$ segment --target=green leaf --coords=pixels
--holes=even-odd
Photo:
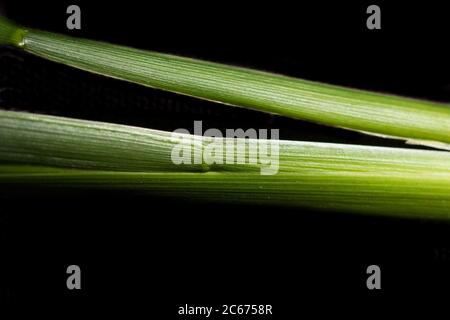
[[[261,164],[211,164],[175,165],[171,159],[171,152],[177,144],[195,142],[196,148],[203,148],[211,143],[211,138],[181,134],[173,135],[169,132],[105,123],[9,111],[0,111],[0,186],[4,193],[27,190],[59,192],[63,190],[99,189],[135,190],[161,195],[205,201],[268,204],[339,210],[343,211],[446,219],[450,218],[450,156],[449,152],[292,141],[279,141],[279,172],[273,175],[260,175]],[[259,142],[249,139],[250,144]],[[233,139],[237,143],[243,139]]]
[[[26,32],[18,27],[11,27],[10,23],[0,20],[0,43],[13,44],[33,54],[91,72],[148,86],[209,100],[315,122],[389,137],[400,138],[416,143],[447,149],[450,143],[450,109],[448,105],[334,86],[253,70],[130,48],[30,29]]]

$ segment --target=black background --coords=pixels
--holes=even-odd
[[[46,307],[67,306],[74,310],[89,305],[103,311],[138,310],[151,316],[158,313],[168,318],[177,318],[177,307],[185,304],[208,305],[235,304],[273,304],[274,318],[301,315],[307,308],[317,313],[354,310],[361,302],[373,308],[399,303],[399,298],[450,297],[450,225],[446,222],[389,218],[271,207],[195,203],[127,193],[96,192],[62,196],[2,195],[0,221],[2,252],[0,295],[2,300],[14,304],[37,302]],[[371,2],[347,3],[247,3],[237,2],[153,3],[72,1],[82,8],[82,30],[68,31],[66,25],[68,1],[28,3],[17,1],[1,1],[2,14],[26,26],[126,45],[265,70],[318,81],[450,103],[449,54],[448,44],[449,18],[445,7],[429,3],[377,3],[382,9],[382,30],[367,30],[365,9]],[[2,108],[113,122],[167,130],[192,127],[194,120],[203,120],[203,127],[230,128],[279,128],[281,138],[377,145],[404,146],[400,142],[384,140],[277,116],[215,104],[101,77],[43,60],[10,48],[0,48],[0,102]],[[66,287],[66,267],[77,263],[82,269],[82,291],[69,291]],[[372,264],[380,265],[382,272],[382,291],[369,291],[366,287],[366,267]]]

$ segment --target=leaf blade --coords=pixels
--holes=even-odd
[[[353,130],[390,136],[407,140],[420,140],[424,144],[436,147],[435,141],[450,145],[450,109],[449,105],[351,89],[243,68],[136,49],[90,40],[75,38],[31,29],[24,32],[20,47],[29,52],[48,59],[87,71],[151,87],[235,106],[257,110]]]
[[[260,176],[259,165],[239,165],[231,164],[204,166],[174,165],[169,156],[174,144],[167,132],[105,123],[7,111],[0,111],[0,184],[4,193],[29,189],[45,192],[86,189],[131,190],[160,195],[204,201],[282,205],[386,215],[429,217],[444,219],[450,218],[450,156],[449,152],[292,141],[280,141],[279,171],[276,175]],[[209,142],[204,138],[185,135],[202,141],[202,147]],[[105,141],[98,137],[109,137]]]

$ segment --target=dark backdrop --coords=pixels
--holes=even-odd
[[[450,239],[448,223],[269,207],[190,203],[133,194],[98,192],[94,194],[76,194],[63,197],[3,196],[0,220],[2,250],[1,298],[16,303],[39,301],[44,303],[74,306],[95,305],[113,310],[123,306],[137,306],[151,316],[157,311],[166,317],[176,318],[177,306],[187,304],[274,304],[275,319],[288,315],[301,315],[306,307],[318,312],[354,308],[356,301],[376,305],[397,301],[398,297],[449,296]],[[2,1],[0,8],[6,16],[26,26],[137,47],[260,69],[323,82],[444,102],[450,102],[449,54],[448,43],[449,20],[444,7],[435,4],[387,3],[377,1],[382,11],[382,30],[369,31],[365,26],[367,2],[352,4],[317,2],[284,3],[200,2],[182,4],[172,1],[153,3],[72,1],[82,8],[82,27],[81,31],[68,31],[65,26],[67,1],[31,3],[16,1]],[[203,120],[205,127],[228,128],[279,128],[281,138],[379,145],[400,146],[404,144],[272,115],[215,104],[101,77],[43,60],[10,48],[0,48],[0,103],[2,108],[113,122],[167,130],[191,128],[194,120]],[[67,291],[65,268],[71,264],[81,265],[83,289],[79,292]],[[370,264],[380,265],[382,272],[382,291],[367,291],[365,269]]]

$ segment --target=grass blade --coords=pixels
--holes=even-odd
[[[242,68],[135,49],[94,41],[76,38],[30,29],[26,31],[0,17],[0,43],[14,45],[36,55],[81,69],[111,77],[144,85],[209,100],[315,122],[384,136],[401,138],[413,142],[446,149],[450,148],[450,109],[448,105],[362,91],[324,84]]]
[[[426,217],[450,219],[450,152],[432,151],[306,142],[280,141],[279,173],[275,175],[260,175],[260,164],[188,165],[173,165],[170,155],[175,144],[169,132],[104,123],[0,110],[0,185],[5,192],[32,188],[40,190],[107,189],[134,190],[205,201],[226,201],[238,203],[250,203],[287,205],[368,213]],[[198,147],[202,148],[211,142],[207,138],[189,136],[196,140]]]
[[[52,193],[79,190],[131,190],[166,196],[210,202],[288,206],[298,206],[306,208],[395,216],[443,219],[448,220],[450,216],[450,174],[442,177],[414,174],[394,175],[323,171],[301,172],[271,176],[257,176],[243,172],[234,173],[212,172],[203,173],[143,172],[120,172],[59,168],[0,165],[0,184],[8,188],[8,193],[17,190],[21,192],[33,187],[38,193],[47,191]]]

